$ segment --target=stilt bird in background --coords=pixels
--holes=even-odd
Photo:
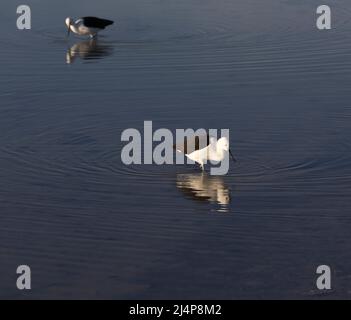
[[[110,20],[97,18],[98,17],[83,17],[79,19],[74,22],[70,17],[66,18],[65,22],[68,28],[68,33],[67,35],[68,37],[71,31],[78,35],[89,36],[92,38],[96,37],[98,33],[102,30],[103,30],[108,26],[113,24],[114,22]]]

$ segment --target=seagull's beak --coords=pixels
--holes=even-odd
[[[237,162],[236,158],[234,157],[230,149],[229,148],[229,152],[231,156],[231,157],[233,160],[233,162]]]
[[[70,31],[70,25],[68,25],[67,36],[68,38],[70,34],[71,29]]]

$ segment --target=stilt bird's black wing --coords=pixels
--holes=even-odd
[[[110,20],[97,18],[98,17],[83,17],[83,22],[86,27],[93,28],[103,29],[108,26],[113,24],[114,22]]]

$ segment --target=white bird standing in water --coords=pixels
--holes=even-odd
[[[207,136],[208,137],[203,137],[195,136],[193,143],[193,150],[188,150],[189,142],[187,138],[184,140],[184,144],[178,144],[173,147],[178,151],[184,153],[186,157],[193,161],[198,163],[203,171],[204,169],[204,164],[209,161],[213,161],[220,162],[225,158],[226,152],[229,152],[234,162],[237,162],[229,148],[229,140],[225,137],[220,138],[218,141],[215,138]],[[199,143],[201,138],[203,142],[208,141],[204,144]]]
[[[105,29],[108,26],[113,24],[114,22],[110,20],[97,18],[98,17],[83,17],[79,19],[74,22],[70,17],[66,18],[65,22],[68,28],[68,33],[67,35],[68,37],[71,31],[78,35],[89,36],[92,38],[96,37],[96,36],[100,31]]]

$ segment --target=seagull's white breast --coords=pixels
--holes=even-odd
[[[191,160],[201,164],[206,163],[208,159],[208,152],[209,146],[202,149],[198,150],[197,150],[187,155],[186,156]]]

